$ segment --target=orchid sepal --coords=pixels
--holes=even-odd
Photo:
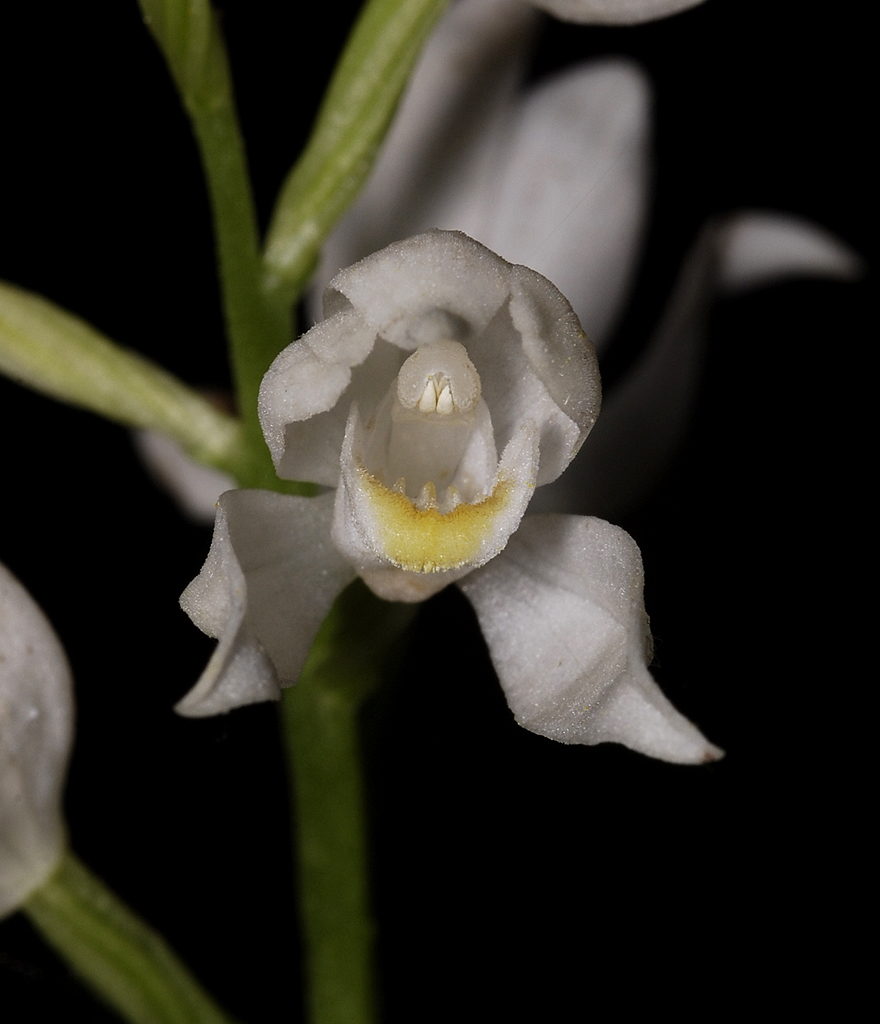
[[[643,570],[638,546],[624,530],[596,518],[558,515],[528,515],[500,557],[458,583],[473,604],[508,702],[520,726],[559,742],[585,744],[616,742],[653,757],[677,763],[696,764],[717,760],[723,754],[671,705],[647,671],[652,651],[651,634],[643,600]]]

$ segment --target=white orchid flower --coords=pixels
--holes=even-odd
[[[65,832],[61,809],[62,789],[72,744],[73,722],[72,679],[65,655],[55,632],[31,597],[6,568],[0,564],[0,917],[10,913],[51,876],[64,850]]]
[[[181,600],[194,622],[221,642],[205,673],[177,710],[199,716],[278,696],[281,686],[294,684],[316,631],[338,591],[358,573],[384,598],[417,601],[455,580],[474,605],[509,704],[525,728],[568,743],[613,740],[666,760],[695,763],[720,755],[665,699],[647,672],[650,648],[638,548],[624,532],[599,519],[523,513],[535,484],[534,511],[604,511],[635,502],[676,442],[695,386],[701,314],[713,292],[758,283],[799,270],[848,277],[858,263],[838,242],[792,218],[746,214],[712,224],[699,242],[657,337],[610,407],[615,430],[598,430],[566,473],[598,410],[595,367],[568,302],[598,346],[607,339],[628,290],[645,220],[648,171],[649,89],[641,71],[628,61],[607,60],[571,70],[520,96],[523,53],[537,15],[515,0],[464,0],[452,7],[426,49],[369,184],[326,246],[315,294],[329,282],[322,321],[277,359],[263,385],[260,416],[279,474],[336,488],[313,500],[243,490],[222,495],[209,560]],[[471,238],[437,232],[378,251],[402,237],[436,228],[464,230]]]
[[[418,602],[457,580],[474,605],[508,700],[520,725],[556,740],[584,743],[616,740],[651,755],[682,763],[712,760],[721,753],[667,702],[647,671],[651,641],[642,599],[641,559],[626,533],[600,520],[552,515],[521,522],[535,487],[555,481],[574,457],[597,418],[601,392],[595,354],[568,302],[551,283],[530,269],[509,264],[462,233],[434,231],[392,245],[335,276],[325,294],[325,318],[275,359],[260,389],[260,419],[279,475],[337,488],[312,500],[255,491],[230,492],[222,496],[209,561],[181,598],[183,607],[198,626],[221,641],[202,679],[177,709],[197,716],[280,695],[280,686],[295,683],[321,621],[341,588],[358,573],[381,598]]]

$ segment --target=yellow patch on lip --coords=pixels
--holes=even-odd
[[[475,561],[479,555],[485,539],[493,530],[497,516],[507,508],[513,492],[512,483],[503,477],[498,480],[492,492],[482,500],[473,504],[461,503],[445,514],[434,508],[418,509],[406,495],[388,488],[362,466],[358,466],[359,478],[374,513],[378,537],[384,553],[395,566],[410,572],[430,573],[456,569]]]

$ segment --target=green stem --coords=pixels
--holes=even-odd
[[[239,407],[244,425],[246,442],[250,450],[263,456],[255,466],[256,474],[250,481],[239,481],[246,486],[272,486],[276,478],[257,419],[257,401],[261,380],[275,356],[293,339],[293,324],[289,304],[272,300],[262,290],[262,268],[257,239],[256,222],[244,152],[233,104],[230,91],[223,105],[192,115],[193,125],[201,152],[212,202],[224,307]]]
[[[166,58],[190,118],[201,155],[211,201],[223,304],[248,464],[237,480],[241,486],[277,488],[277,480],[259,425],[256,405],[261,380],[273,359],[293,338],[291,303],[262,289],[263,270],[255,209],[224,42],[208,0],[140,0],[145,17]]]
[[[96,994],[132,1024],[232,1024],[231,1020],[201,987],[161,937],[129,909],[68,851],[56,872],[43,887],[32,894],[22,908],[45,938],[82,978]]]
[[[42,393],[89,410],[132,427],[162,431],[180,442],[194,458],[236,475],[245,458],[239,422],[212,407],[203,397],[143,356],[115,344],[90,325],[40,296],[0,281],[0,371]]]
[[[449,0],[368,0],[360,15],[333,76],[306,149],[283,185],[269,231],[266,250],[267,287],[295,300],[301,293],[315,265],[321,243],[364,184],[424,42]]]
[[[413,606],[389,604],[374,597],[359,580],[342,593],[320,631],[298,685],[285,692],[282,702],[284,736],[288,750],[299,862],[301,911],[307,954],[307,982],[311,1024],[370,1024],[377,1019],[373,964],[374,928],[370,911],[367,843],[359,729],[360,711],[365,700],[377,689],[391,651],[400,648],[400,636],[415,614]]]

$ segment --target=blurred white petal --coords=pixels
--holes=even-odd
[[[719,228],[718,251],[720,265],[718,272],[720,288],[727,292],[741,291],[793,277],[809,276],[854,281],[864,273],[864,262],[851,248],[821,227],[801,218],[771,211],[743,211],[731,217]]]
[[[704,0],[528,0],[532,4],[552,14],[561,20],[586,24],[604,24],[611,25],[639,23],[664,18],[699,5]]]
[[[590,338],[601,349],[626,298],[644,230],[649,172],[650,88],[639,67],[625,60],[605,60],[573,69],[530,91],[518,105],[506,145],[496,153],[495,169],[481,199],[485,212],[480,240],[509,261],[531,267],[554,283],[572,304]]]
[[[30,596],[6,568],[0,564],[0,917],[11,912],[48,879],[62,855],[65,839],[61,803],[63,786],[72,743],[73,719],[72,679],[65,654],[53,629]]]
[[[186,516],[196,522],[209,525],[214,522],[217,501],[222,493],[234,487],[236,483],[229,475],[195,461],[170,436],[154,431],[134,431],[133,440],[138,454],[155,481],[172,496]]]

